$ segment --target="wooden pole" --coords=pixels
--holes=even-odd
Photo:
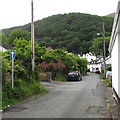
[[[103,24],[103,54],[104,66],[104,78],[106,78],[106,55],[105,42],[105,30],[104,21]]]
[[[34,11],[33,4],[33,0],[31,0],[31,50],[32,56],[31,54],[32,67],[32,72],[34,72],[35,68],[35,54],[34,41],[35,43],[34,36]]]

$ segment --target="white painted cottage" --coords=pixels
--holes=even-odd
[[[0,46],[0,52],[4,52],[8,50],[4,48],[5,47]]]
[[[8,50],[12,49],[12,46],[5,44],[0,44],[0,52],[4,52]]]
[[[90,52],[86,54],[83,54],[83,56],[79,58],[83,58],[87,59],[88,63],[87,67],[88,71],[93,72],[94,72],[94,73],[99,71],[100,73],[101,71],[101,63],[102,61],[100,57],[96,57],[96,55],[95,55]]]
[[[117,10],[115,15],[114,22],[113,26],[112,33],[109,46],[109,52],[111,53],[112,61],[112,85],[114,92],[115,92],[118,99],[119,101],[120,99],[120,2],[119,0]]]

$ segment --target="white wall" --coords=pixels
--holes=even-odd
[[[87,68],[91,71],[89,72],[96,72],[96,68],[99,68],[100,73],[101,71],[101,64],[89,64],[88,66],[87,64]]]
[[[112,86],[116,92],[119,98],[120,98],[120,2],[119,0],[117,10],[115,15],[114,22],[113,26],[112,33],[109,46],[109,52],[111,52],[112,58]]]
[[[118,95],[118,73],[119,75],[118,68],[118,35],[117,35],[115,43],[113,47],[112,54],[112,86],[115,90]]]
[[[112,62],[110,57],[107,61],[106,59],[106,64],[111,64]]]
[[[6,49],[1,46],[0,47],[0,53],[2,51],[3,52],[8,51]]]
[[[120,33],[119,31],[118,38],[118,95],[120,98]],[[120,25],[120,24],[119,23],[119,25]]]

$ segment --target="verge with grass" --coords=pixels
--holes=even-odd
[[[106,79],[101,80],[105,83],[105,84],[107,87],[111,87],[111,83],[110,83],[109,79],[106,78]]]
[[[31,96],[34,95],[43,95],[47,93],[49,91],[37,81],[33,80],[34,81],[26,81],[19,79],[15,81],[15,85],[14,88],[11,88],[11,83],[7,84],[4,88],[2,94],[2,109],[6,109],[4,108],[14,105],[27,99]]]
[[[59,75],[56,77],[56,81],[67,82],[67,75]]]

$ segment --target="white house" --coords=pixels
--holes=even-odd
[[[106,65],[109,66],[110,66],[112,62],[111,57],[111,55],[107,57],[106,60]]]
[[[8,50],[4,48],[5,47],[0,46],[0,52],[4,52]]]
[[[95,55],[90,52],[86,54],[83,54],[83,56],[79,58],[83,58],[87,59],[88,63],[87,68],[90,72],[94,72],[94,73],[99,71],[100,73],[101,71],[101,61],[102,61],[100,57],[96,57]]]
[[[118,99],[119,101],[120,99],[120,2],[119,0],[117,10],[115,15],[114,22],[113,26],[112,33],[109,46],[109,52],[111,53],[112,61],[112,85],[113,89],[115,92]]]
[[[92,62],[90,61],[95,60],[97,59],[95,55],[94,55],[90,52],[86,54],[82,54],[84,55],[80,58],[86,58],[88,62]]]
[[[0,52],[4,52],[10,49],[11,49],[13,48],[9,45],[4,44],[0,44]]]

